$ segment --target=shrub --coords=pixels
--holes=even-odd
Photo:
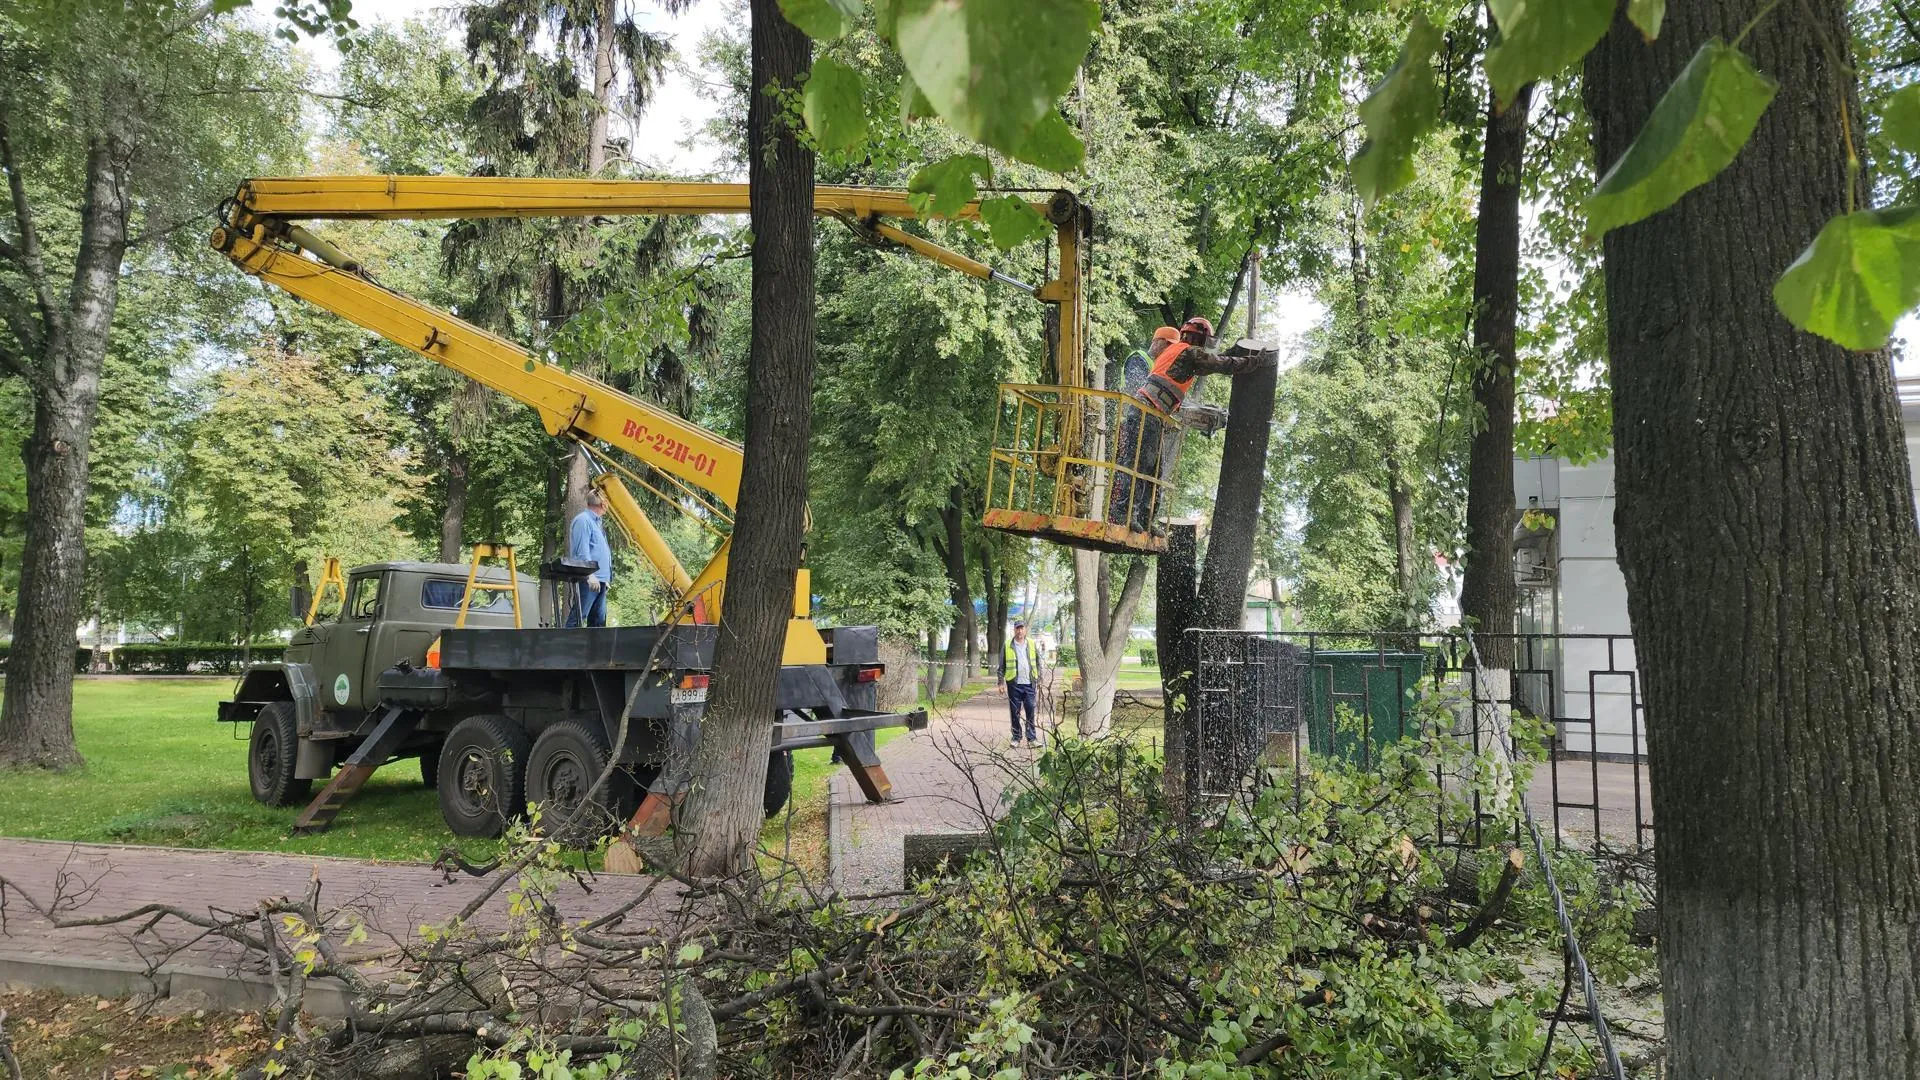
[[[1157,648],[1156,644],[1144,644],[1139,651],[1141,662],[1144,666],[1158,666],[1158,659]]]
[[[220,643],[159,643],[121,645],[112,650],[113,669],[116,673],[139,674],[236,674],[243,668],[243,649],[241,645]],[[251,662],[279,662],[284,656],[285,646],[278,642],[254,644],[251,649]]]

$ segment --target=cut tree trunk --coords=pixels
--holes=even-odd
[[[1254,544],[1258,527],[1277,386],[1278,366],[1269,366],[1232,377],[1223,449],[1205,564],[1199,586],[1199,626],[1216,630],[1237,629],[1242,625],[1247,587],[1252,569]],[[1249,304],[1258,307],[1257,275],[1249,295]]]
[[[1844,146],[1863,129],[1852,72],[1843,66],[1849,31],[1843,0],[1811,0],[1777,8],[1766,0],[1701,0],[1668,8],[1662,37],[1651,46],[1622,19],[1587,61],[1585,87],[1602,172],[1620,158],[1670,84],[1704,42],[1754,24],[1742,47],[1782,86],[1747,145],[1722,174],[1650,220],[1611,232],[1605,239],[1605,277],[1614,415],[1619,553],[1645,694],[1661,915],[1660,955],[1672,1076],[1680,1080],[1735,1077],[1920,1078],[1920,548],[1901,418],[1887,354],[1857,355],[1789,326],[1772,303],[1772,284],[1832,217],[1866,202],[1866,183],[1850,181]]]
[[[1490,668],[1507,669],[1512,666],[1514,625],[1516,601],[1512,536],[1515,514],[1513,463],[1514,409],[1520,244],[1520,194],[1528,116],[1533,86],[1523,87],[1503,113],[1490,99],[1484,145],[1476,238],[1473,339],[1477,360],[1472,386],[1476,410],[1481,416],[1470,445],[1466,523],[1468,548],[1461,597],[1462,616],[1481,637],[1475,643],[1481,662]]]
[[[782,16],[777,0],[752,0],[750,10],[752,86],[748,131],[752,270],[752,320],[745,406],[744,472],[734,529],[722,633],[716,651],[713,695],[706,714],[681,836],[688,872],[703,876],[730,874],[752,867],[752,848],[764,822],[762,799],[776,702],[776,683],[804,535],[815,340],[813,217],[814,156],[780,108],[810,70],[811,41]]]

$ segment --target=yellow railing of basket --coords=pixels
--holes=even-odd
[[[1056,385],[1004,384],[990,459],[984,522],[988,527],[1095,550],[1152,554],[1165,550],[1165,541],[1150,525],[1164,514],[1161,476],[1168,472],[1178,446],[1179,422],[1127,393]],[[1146,448],[1156,433],[1160,443],[1158,467],[1142,461]],[[1122,479],[1126,490],[1122,505],[1113,505],[1113,491]],[[1121,434],[1131,425],[1137,434],[1130,449]]]

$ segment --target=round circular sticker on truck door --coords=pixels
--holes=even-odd
[[[348,700],[350,689],[349,677],[344,673],[340,673],[333,684],[333,694],[337,704],[344,706]]]

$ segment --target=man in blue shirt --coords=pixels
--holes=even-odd
[[[567,621],[568,626],[604,627],[606,623],[606,596],[611,577],[612,565],[611,554],[602,519],[606,508],[605,496],[597,489],[589,489],[586,495],[586,508],[573,519],[570,525],[567,557],[572,560],[593,562],[597,568],[592,576],[577,586],[579,594]]]

